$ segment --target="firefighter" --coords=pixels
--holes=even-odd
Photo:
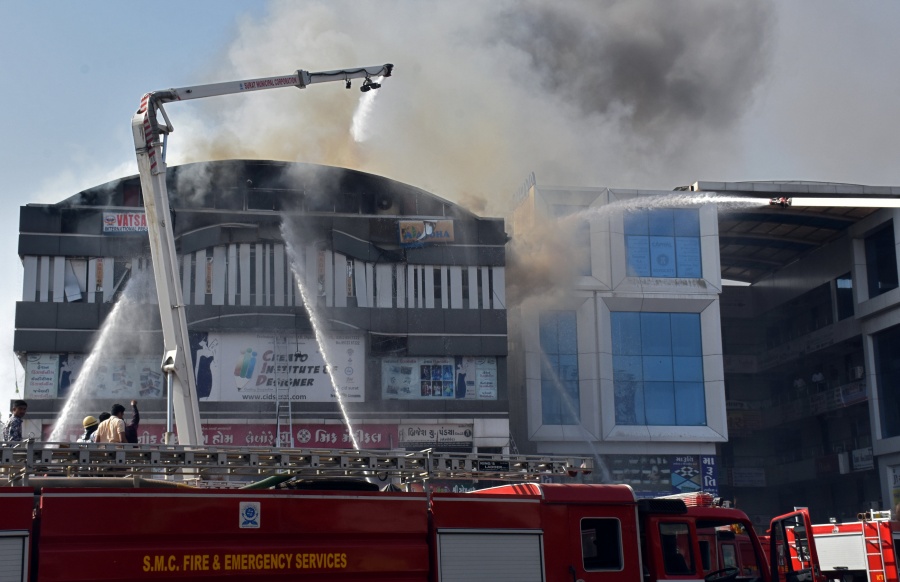
[[[95,417],[90,415],[83,418],[83,424],[84,432],[76,442],[85,443],[93,442],[93,435],[99,425],[99,420]]]

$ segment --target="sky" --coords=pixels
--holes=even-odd
[[[7,282],[0,289],[0,401],[8,402],[24,375],[12,352],[15,306],[22,294],[22,267],[17,252],[19,206],[56,203],[84,189],[137,172],[129,120],[144,93],[153,90],[312,71],[395,64],[395,73],[370,99],[362,119],[358,110],[362,93],[335,83],[169,104],[166,109],[176,130],[170,135],[168,164],[235,158],[274,159],[349,167],[410,183],[488,216],[504,216],[519,185],[533,171],[539,185],[670,189],[698,181],[793,180],[833,181],[872,185],[900,185],[897,58],[900,3],[886,1],[795,0],[791,2],[710,2],[701,0],[427,1],[422,0],[346,1],[160,0],[151,4],[122,0],[43,1],[0,0],[0,20],[7,24],[0,38],[0,118],[5,136],[0,142],[0,266]]]

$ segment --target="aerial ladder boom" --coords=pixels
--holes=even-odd
[[[164,343],[163,371],[168,375],[168,391],[180,445],[203,445],[192,359],[190,352],[184,303],[182,293],[166,184],[166,138],[173,128],[163,107],[164,103],[284,87],[304,88],[311,84],[343,80],[349,89],[351,79],[364,79],[360,89],[365,92],[380,87],[380,77],[391,77],[393,64],[379,66],[318,72],[298,71],[288,75],[177,88],[151,92],[144,95],[139,108],[132,119],[132,128],[141,183],[161,318]]]

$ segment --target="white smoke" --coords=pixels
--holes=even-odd
[[[228,61],[209,81],[242,79],[289,73],[299,68],[313,71],[395,64],[394,76],[383,80],[376,106],[365,116],[363,141],[350,134],[359,82],[348,92],[340,82],[315,85],[301,91],[282,89],[204,101],[200,114],[173,142],[181,140],[174,163],[232,158],[278,159],[348,167],[400,180],[456,201],[482,200],[485,214],[503,215],[510,194],[528,172],[535,171],[542,184],[624,184],[636,188],[671,187],[707,174],[702,169],[727,166],[734,148],[729,131],[748,107],[767,66],[768,3],[715,4],[690,0],[673,4],[637,0],[575,1],[558,4],[513,1],[433,3],[396,0],[387,2],[274,2],[264,17],[244,21],[228,51]],[[177,126],[180,122],[175,107],[168,112]]]

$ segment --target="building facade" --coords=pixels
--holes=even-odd
[[[721,340],[719,299],[721,291],[715,204],[672,205],[666,198],[671,192],[594,188],[547,188],[528,183],[510,220],[511,254],[540,247],[550,254],[547,265],[567,260],[574,268],[553,274],[561,281],[552,292],[522,295],[511,310],[511,389],[516,442],[527,442],[535,453],[594,455],[596,471],[585,478],[589,481],[629,483],[642,497],[717,488],[716,445],[728,440]],[[543,239],[557,239],[554,246],[517,245],[517,241],[526,241],[537,231]],[[532,256],[522,261],[525,271],[540,263]],[[521,275],[510,264],[510,285]],[[569,249],[567,256],[558,256],[555,247]]]
[[[510,301],[510,368],[513,422],[515,438],[536,452],[594,454],[599,470],[584,480],[627,482],[641,495],[705,489],[734,500],[761,525],[796,506],[808,506],[817,520],[851,517],[867,509],[895,509],[900,501],[900,438],[895,427],[900,403],[895,388],[900,295],[897,285],[897,210],[890,208],[900,189],[797,182],[729,183],[700,182],[672,191],[640,191],[599,188],[558,188],[539,186],[531,178],[520,192],[511,220],[509,286],[515,288],[516,241],[548,221],[561,239],[575,270],[562,292]],[[846,200],[880,198],[855,207]],[[793,199],[774,205],[768,199]]]
[[[897,289],[897,211],[893,206],[900,189],[839,184],[807,183],[768,183],[775,195],[794,198],[788,210],[770,207],[757,211],[753,229],[726,215],[720,221],[720,242],[723,257],[738,278],[746,268],[746,287],[726,286],[722,298],[724,356],[730,439],[721,449],[724,490],[749,510],[760,525],[786,508],[808,506],[816,521],[851,520],[866,509],[895,510],[900,499],[900,443],[891,421],[898,409],[895,376],[899,344],[891,344],[900,323],[900,293]],[[698,181],[695,190],[721,189],[738,195],[753,190],[746,184],[715,185]],[[827,198],[807,207],[804,202],[823,196]],[[829,208],[831,198],[842,199]]]
[[[432,446],[445,450],[503,452],[509,444],[504,229],[502,219],[481,218],[427,192],[374,175],[332,167],[252,161],[226,161],[170,167],[167,179],[204,434],[208,444],[350,447],[355,439],[361,449],[420,449]],[[45,440],[68,402],[58,440],[75,440],[82,417],[137,398],[142,412],[141,440],[160,443],[165,419],[164,379],[160,372],[162,342],[139,181],[135,176],[87,190],[53,205],[28,205],[21,207],[19,252],[24,268],[23,296],[16,313],[15,350],[25,367],[30,433]],[[347,429],[338,401],[344,403],[353,433]]]
[[[900,189],[802,182],[697,183],[671,191],[546,187],[528,179],[508,220],[482,218],[422,190],[379,177],[338,168],[270,162],[227,161],[170,168],[168,182],[204,432],[209,444],[352,447],[336,396],[345,403],[359,447],[590,455],[596,467],[583,481],[629,483],[641,497],[703,489],[733,499],[761,525],[795,506],[808,506],[817,522],[900,505],[900,398],[896,388],[900,366],[900,297],[897,256],[899,210],[889,207]],[[63,440],[75,438],[79,418],[137,398],[144,414],[141,440],[158,443],[164,429],[165,405],[159,368],[162,345],[137,177],[131,177],[82,192],[57,204],[21,207],[19,252],[25,273],[22,301],[17,304],[15,349],[26,369],[27,433],[45,440],[68,402],[75,409],[62,428]],[[874,205],[847,206],[847,200],[874,198]]]

